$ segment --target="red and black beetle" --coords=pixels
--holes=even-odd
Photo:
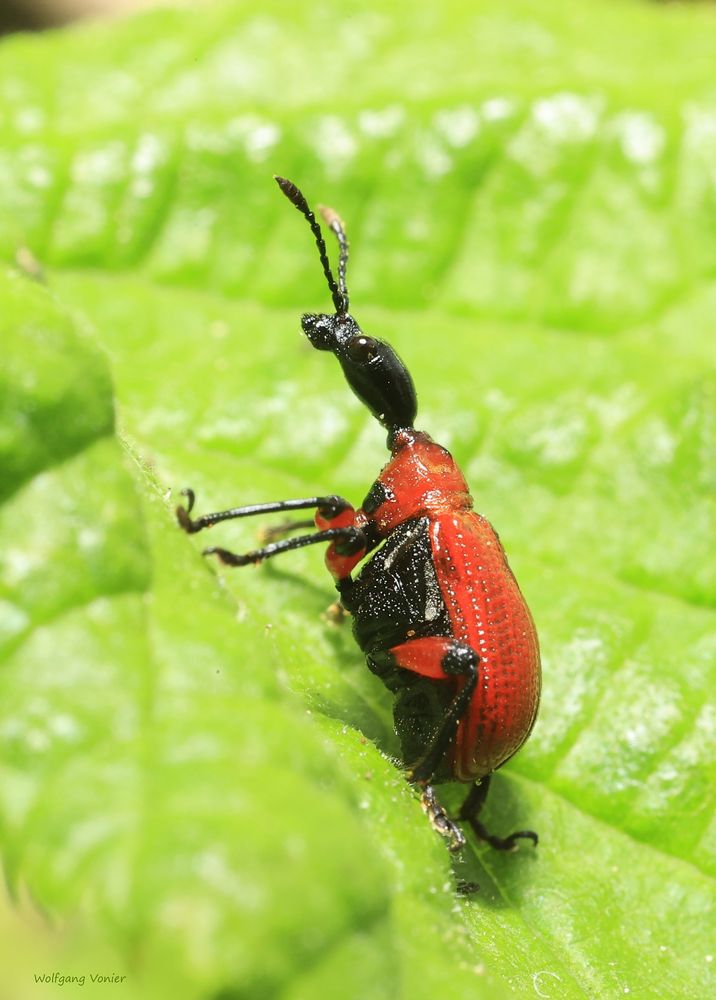
[[[338,281],[332,273],[321,228],[298,187],[277,176],[280,189],[307,220],[314,235],[335,308],[335,314],[305,314],[301,328],[315,349],[334,353],[352,390],[387,430],[390,457],[358,510],[340,496],[330,495],[245,506],[192,518],[194,492],[186,489],[187,505],[176,510],[179,525],[190,534],[232,518],[315,508],[315,519],[278,526],[272,538],[315,524],[315,532],[273,542],[241,556],[219,547],[205,549],[229,566],[244,566],[307,545],[327,542],[326,564],[334,578],[342,607],[352,615],[354,635],[371,669],[395,695],[394,719],[410,781],[421,788],[422,804],[434,827],[456,851],[465,844],[464,834],[436,800],[433,784],[455,780],[473,785],[456,818],[467,822],[478,837],[500,850],[512,849],[521,837],[537,842],[535,832],[521,829],[504,838],[489,834],[477,817],[486,797],[491,774],[521,747],[533,727],[540,695],[540,659],[535,625],[494,530],[485,518],[474,512],[467,484],[448,451],[414,426],[418,403],[410,374],[388,343],[366,336],[350,313],[346,279],[348,244],[343,224],[334,211],[323,209],[323,217],[339,244]]]

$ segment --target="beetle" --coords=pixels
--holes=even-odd
[[[325,562],[336,584],[340,607],[352,616],[354,635],[371,669],[394,695],[394,720],[409,781],[420,789],[421,803],[433,827],[455,852],[466,844],[460,821],[466,822],[477,837],[499,850],[513,850],[520,839],[539,841],[534,830],[518,830],[503,838],[489,833],[479,818],[493,772],[517,752],[533,728],[540,696],[540,656],[535,626],[497,535],[487,519],[475,512],[466,481],[448,450],[414,427],[418,400],[410,373],[388,342],[365,335],[350,312],[346,277],[349,249],[344,223],[332,209],[321,208],[323,219],[338,241],[337,280],[332,272],[321,226],[302,193],[290,180],[275,177],[280,189],[310,225],[335,310],[333,314],[303,314],[301,328],[314,348],[334,354],[351,389],[386,430],[390,457],[357,510],[343,496],[328,495],[250,505],[192,517],[196,495],[185,489],[186,504],[177,506],[176,515],[181,529],[192,534],[230,519],[314,509],[314,520],[285,523],[270,531],[264,546],[240,555],[214,545],[203,551],[231,567],[246,566],[304,546],[327,543]],[[437,798],[434,786],[451,780],[472,785],[455,819],[450,817]],[[310,526],[312,532],[289,538],[281,537]]]

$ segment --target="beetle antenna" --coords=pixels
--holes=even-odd
[[[349,297],[346,282],[346,272],[349,253],[349,244],[345,229],[345,225],[335,210],[327,206],[319,205],[318,209],[325,223],[335,234],[339,247],[338,284],[339,290],[344,302],[344,312],[349,312]]]
[[[291,203],[301,212],[308,222],[315,239],[324,273],[332,296],[333,303],[337,313],[346,314],[348,310],[348,303],[347,296],[342,292],[333,275],[328,258],[326,244],[318,221],[299,188],[288,179],[275,175],[275,179],[281,190]],[[347,240],[346,242],[345,259],[342,266],[343,280],[343,288],[345,285],[345,260],[347,260]],[[343,249],[341,244],[341,260],[344,256]],[[342,237],[345,241],[345,233]]]

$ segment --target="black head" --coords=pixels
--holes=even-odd
[[[313,346],[319,350],[330,351],[337,357],[350,388],[389,432],[391,437],[398,429],[413,427],[417,409],[417,399],[412,379],[406,367],[389,344],[365,335],[349,312],[349,299],[346,284],[346,271],[348,256],[348,243],[343,224],[335,212],[329,209],[321,209],[324,219],[337,238],[340,252],[337,283],[330,268],[324,239],[320,226],[299,189],[287,179],[275,177],[282,191],[308,221],[315,238],[324,271],[333,300],[335,314],[305,314],[302,318],[302,329]]]

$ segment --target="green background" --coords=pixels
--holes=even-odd
[[[214,5],[200,11],[169,11],[0,45],[0,497],[0,831],[9,895],[0,919],[0,1000],[64,996],[255,998],[706,997],[714,992],[716,544],[716,384],[713,337],[716,302],[716,13],[711,7],[489,1],[475,5]],[[366,669],[349,633],[320,617],[334,595],[317,550],[250,571],[216,571],[172,522],[180,487],[195,487],[199,509],[335,491],[359,501],[385,459],[383,433],[349,393],[332,358],[314,353],[300,336],[299,313],[330,305],[308,230],[270,180],[277,171],[346,218],[354,250],[348,279],[355,314],[367,332],[389,339],[409,364],[420,393],[419,425],[452,449],[472,485],[477,507],[495,523],[536,618],[544,654],[544,697],[538,724],[526,748],[495,778],[485,818],[496,831],[535,827],[541,844],[504,857],[474,843],[453,864],[397,767],[389,696]],[[240,549],[255,545],[255,526],[246,523],[213,531],[210,542]],[[35,974],[87,975],[85,986],[34,984]],[[481,891],[465,901],[454,894],[456,879],[477,880]],[[91,985],[91,973],[127,975],[124,984]]]

